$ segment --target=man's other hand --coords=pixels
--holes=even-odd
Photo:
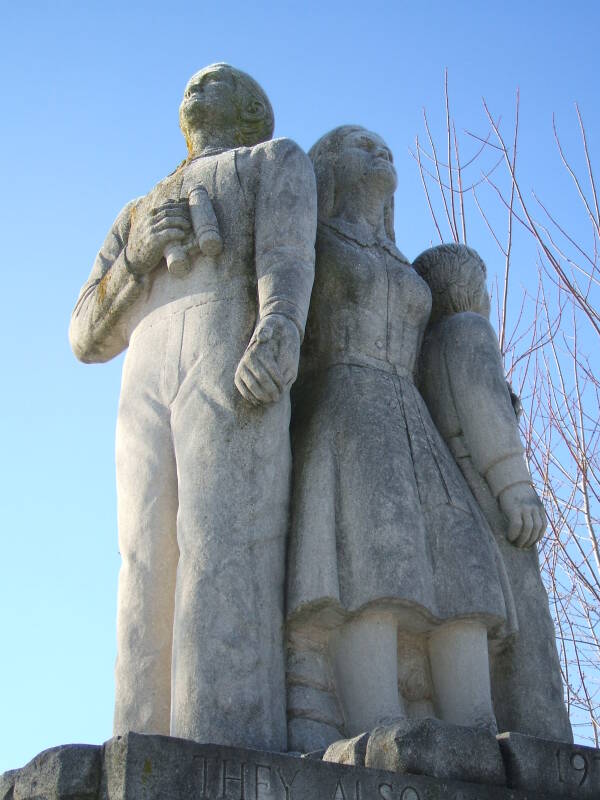
[[[292,384],[296,378],[300,349],[300,334],[295,324],[285,316],[278,314],[267,315],[260,321],[237,368],[235,376],[235,385],[242,396],[253,405],[264,405],[275,402]]]

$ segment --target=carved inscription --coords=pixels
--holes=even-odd
[[[271,784],[270,779],[271,770],[270,766],[261,764],[255,764],[255,800],[260,800],[261,796],[259,790],[260,788],[264,789],[265,793],[269,793]],[[261,775],[261,771],[263,771],[262,777]]]
[[[387,783],[380,783],[378,788],[379,796],[385,800],[428,800],[418,793],[416,789],[410,786],[395,790],[391,784]]]
[[[224,800],[228,797],[227,790],[229,782],[234,784],[239,784],[239,800],[246,800],[245,787],[245,764],[240,761],[239,768],[239,777],[229,772],[227,760],[222,760],[222,791],[220,795],[220,800]]]
[[[554,742],[514,733],[507,733],[497,737],[501,748],[504,752],[509,786],[524,791],[531,790],[543,796],[547,793],[587,800],[598,800],[600,796],[600,750],[577,744]]]
[[[198,755],[193,757],[195,766],[195,771],[199,788],[195,800],[269,800],[273,797],[272,788],[272,766],[265,764],[257,763],[251,764],[236,760],[212,758]],[[279,768],[275,771],[284,786],[285,794],[285,800],[291,800],[290,789],[296,775],[289,781]]]
[[[353,788],[352,793],[348,793],[341,779],[338,780],[332,800],[361,800],[362,796],[361,780],[356,780],[353,784]]]
[[[300,771],[299,769],[295,771],[290,779],[284,777],[284,773],[281,768],[277,768],[277,773],[285,791],[285,800],[292,800],[292,796],[291,794],[293,785]]]
[[[436,783],[422,783],[425,779],[414,776],[384,776],[375,771],[363,770],[361,777],[344,766],[342,773],[332,773],[324,764],[322,773],[317,765],[308,761],[275,759],[268,764],[269,753],[263,761],[255,761],[251,750],[244,759],[237,759],[233,753],[213,753],[197,754],[192,757],[191,784],[186,781],[186,786],[193,786],[193,792],[184,794],[187,800],[311,800],[317,797],[327,800],[484,800],[476,787],[460,789]],[[578,781],[589,780],[591,765],[587,756],[587,772],[578,759],[570,759],[570,754],[557,753],[557,764],[562,780],[566,782],[568,769],[575,773]],[[147,800],[158,800],[156,796]]]
[[[563,748],[557,748],[556,755],[557,774],[559,783],[590,789],[596,789],[600,791],[600,754],[596,755],[589,752]]]
[[[212,756],[196,755],[193,757],[196,792],[192,800],[303,800],[306,792],[306,786],[300,786],[302,769],[291,766],[281,766]],[[330,800],[434,800],[428,792],[418,791],[412,786],[400,786],[385,782],[365,784],[354,776],[339,778],[328,796]]]
[[[419,796],[416,790],[411,787],[405,787],[402,792],[400,796],[402,800],[420,800]]]

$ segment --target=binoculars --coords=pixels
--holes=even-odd
[[[218,224],[211,201],[206,190],[203,186],[195,186],[190,191],[188,197],[191,221],[198,246],[202,254],[214,257],[221,253],[223,245],[219,230]],[[190,271],[191,265],[188,253],[179,243],[170,243],[165,249],[164,253],[169,273],[182,278]]]

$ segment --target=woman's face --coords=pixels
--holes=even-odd
[[[343,151],[338,161],[337,185],[344,184],[349,190],[353,190],[361,183],[369,187],[377,187],[385,194],[391,196],[396,189],[397,179],[391,152],[381,137],[374,133],[366,130],[358,130],[347,134],[343,141],[342,147]]]

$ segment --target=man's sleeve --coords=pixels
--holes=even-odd
[[[69,336],[72,349],[78,359],[87,363],[108,361],[127,347],[126,312],[144,291],[148,281],[147,276],[137,276],[129,271],[125,252],[125,248],[131,224],[131,213],[137,201],[132,201],[120,212],[95,260],[89,279],[82,288],[71,317]]]
[[[496,334],[488,321],[478,314],[466,312],[451,318],[445,335],[444,348],[445,361],[453,397],[466,445],[476,469],[486,481],[494,497],[510,486],[521,482],[530,483],[530,477],[524,456],[524,450],[506,382]]]
[[[295,323],[303,337],[314,276],[316,221],[317,214],[315,177],[311,162],[303,151],[292,140],[280,139],[261,144],[262,160],[256,198],[255,223],[255,257],[260,315],[261,319],[270,314],[283,314]]]

